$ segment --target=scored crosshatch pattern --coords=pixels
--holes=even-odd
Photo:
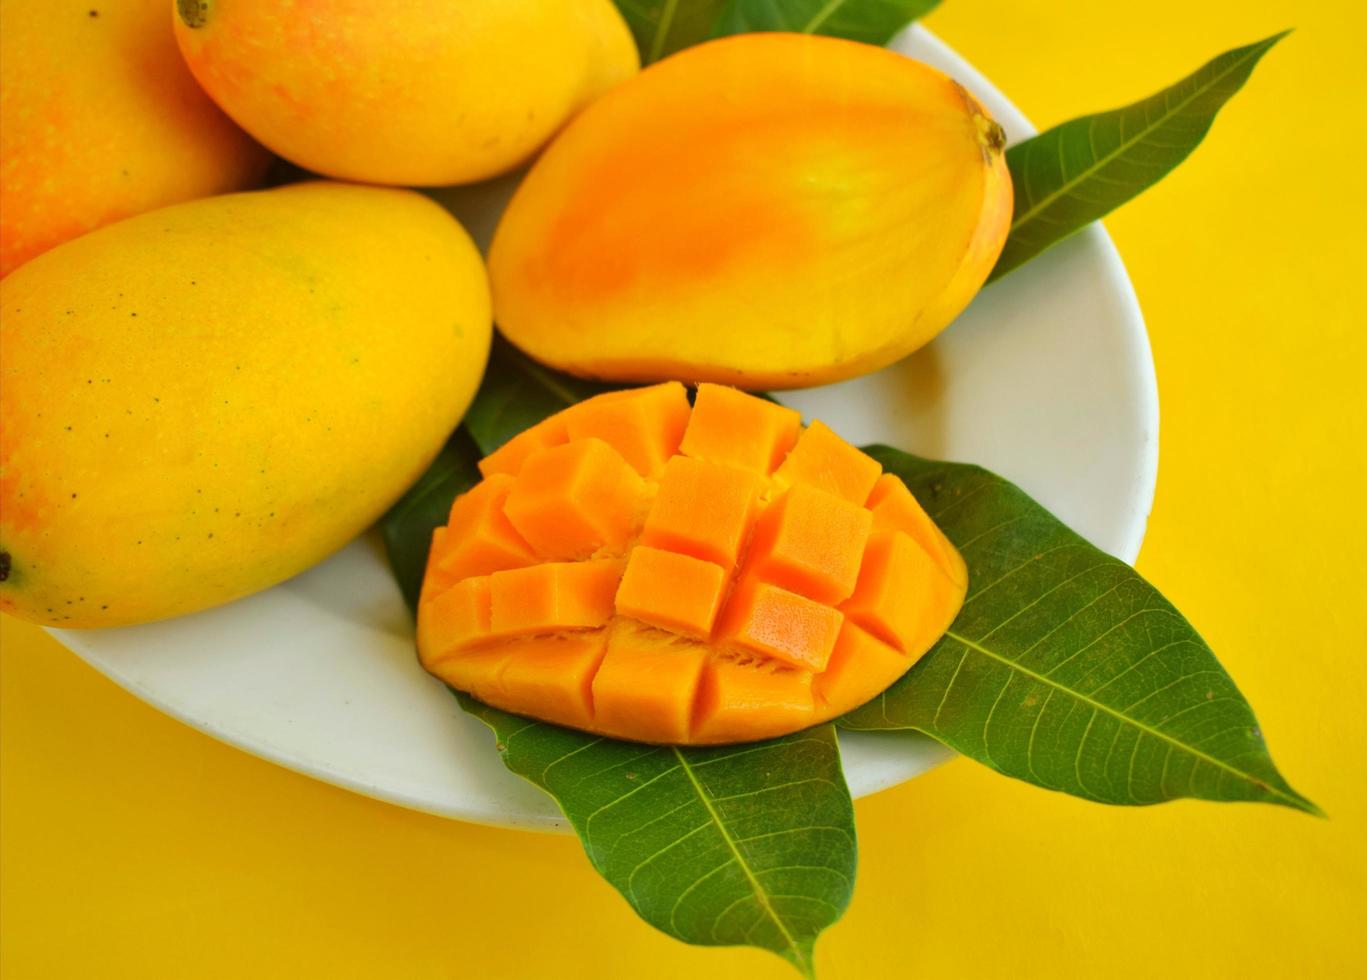
[[[479,464],[485,479],[454,502],[447,526],[435,531],[419,613],[418,645],[425,666],[450,684],[498,707],[576,728],[653,743],[722,743],[784,734],[836,716],[868,699],[898,678],[938,639],[959,609],[968,580],[962,560],[900,480],[818,421],[805,428],[792,410],[723,386],[702,385],[692,406],[683,385],[673,382],[593,397],[524,431]]]

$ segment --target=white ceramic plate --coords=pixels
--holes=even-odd
[[[486,728],[460,711],[452,697],[416,664],[410,620],[373,534],[354,542],[326,563],[274,589],[211,611],[150,625],[98,631],[54,631],[59,640],[100,671],[143,700],[212,736],[299,772],[400,805],[481,823],[550,830],[565,827],[550,799],[503,768]],[[1130,562],[1137,556],[1153,494],[1157,457],[1157,396],[1152,361],[1141,315],[1120,259],[1103,229],[1094,226],[984,292],[960,320],[927,349],[880,373],[843,384],[788,394],[783,401],[827,422],[854,443],[883,442],[935,457],[978,462],[1012,479],[1095,544]],[[846,773],[856,797],[913,777],[948,757],[948,752],[921,736],[841,734]],[[1022,115],[975,70],[927,32],[914,27],[892,46],[947,71],[978,96],[1017,140],[1034,132]],[[487,237],[513,179],[442,195],[477,237]]]

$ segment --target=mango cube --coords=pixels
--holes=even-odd
[[[729,570],[735,566],[739,553],[752,525],[762,484],[761,478],[751,472],[730,466],[698,461],[685,456],[674,456],[664,469],[656,498],[646,519],[641,538],[641,544],[686,554]]]
[[[797,484],[768,506],[758,521],[746,564],[749,573],[818,602],[834,604],[846,599],[854,590],[864,549],[873,521],[868,510],[824,491],[802,484]]]
[[[690,416],[690,408],[684,386],[676,381],[654,386],[600,395],[579,404],[565,414],[569,439],[576,440],[592,437],[601,439],[616,450],[641,476],[656,476],[678,449]]]
[[[684,555],[639,545],[631,552],[616,598],[616,611],[653,626],[705,639],[710,635],[727,588],[727,573],[717,565]]]
[[[530,543],[540,557],[553,561],[583,560],[603,549],[621,555],[640,526],[645,493],[645,483],[620,454],[600,439],[588,438],[534,453],[524,464],[508,496],[505,511],[514,528]]]
[[[766,476],[772,473],[796,442],[802,419],[797,411],[722,385],[705,383],[698,386],[692,414],[678,451],[691,458],[743,468]]]
[[[776,480],[783,486],[803,483],[825,490],[858,505],[864,505],[881,472],[880,464],[842,439],[821,421],[814,421],[798,438],[796,444],[775,473]]]
[[[721,632],[723,639],[749,650],[810,671],[823,671],[832,652],[843,618],[838,610],[765,582],[750,580],[739,583],[728,604]]]
[[[598,560],[582,562],[550,563],[495,573],[489,579],[490,603],[490,631],[493,636],[506,637],[601,627],[613,615],[615,594],[623,572],[623,562],[619,560]]]
[[[445,535],[434,551],[436,566],[443,574],[454,580],[535,564],[538,559],[531,547],[516,530],[504,512],[505,503],[515,482],[512,477],[496,473],[457,498],[451,508]]]

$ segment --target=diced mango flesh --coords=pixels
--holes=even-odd
[[[677,451],[689,418],[690,410],[686,392],[682,384],[671,382],[631,392],[629,397],[602,397],[588,400],[566,414],[566,427],[570,441],[597,437],[615,448],[642,477],[656,476]]]
[[[649,742],[680,743],[691,741],[691,715],[701,674],[712,653],[707,645],[667,634],[635,627],[627,620],[609,630],[607,652],[592,685],[596,731]]]
[[[875,636],[907,655],[917,657],[932,645],[950,624],[941,610],[952,608],[956,613],[962,594],[961,589],[910,536],[897,531],[876,533],[869,544],[855,592],[840,608],[848,618]]]
[[[796,444],[775,473],[775,479],[782,486],[804,483],[844,498],[863,507],[881,472],[881,466],[873,459],[843,440],[820,421],[814,421],[799,437]]]
[[[482,475],[487,478],[497,474],[516,476],[528,458],[536,452],[565,444],[569,440],[564,413],[559,413],[523,431],[509,440],[502,446],[479,461],[478,467]]]
[[[447,526],[435,531],[418,616],[418,646],[424,666],[448,683],[504,710],[613,737],[660,743],[713,744],[775,737],[834,717],[867,701],[896,680],[943,634],[962,604],[968,578],[962,559],[901,481],[817,421],[804,430],[793,411],[722,386],[701,385],[691,410],[683,386],[672,383],[596,396],[534,426],[480,463],[486,479],[454,502]]]
[[[800,415],[796,411],[722,385],[699,384],[692,413],[680,447],[680,453],[695,459],[739,467],[767,476],[775,470],[797,441],[801,425]]]
[[[880,691],[889,686],[909,668],[913,660],[869,634],[848,619],[843,625],[827,667],[814,681],[816,699],[823,705],[844,705],[861,703],[861,695],[870,688]]]
[[[604,549],[622,556],[639,527],[646,489],[642,479],[616,450],[600,439],[589,438],[533,453],[524,464],[509,492],[505,508],[510,523],[544,561],[584,560]]]
[[[811,600],[767,582],[751,580],[743,583],[730,600],[722,632],[723,639],[750,652],[779,660],[790,665],[817,672],[824,669],[833,649],[843,618],[842,613],[830,606]]]
[[[505,513],[506,502],[515,480],[504,474],[496,474],[489,477],[454,502],[440,547],[435,549],[437,568],[455,580],[536,564],[538,558],[528,543],[515,529]]]
[[[431,600],[420,605],[418,617],[418,646],[426,665],[430,666],[441,659],[487,640],[490,636],[491,605],[490,580],[487,576],[461,581],[434,596]]]
[[[640,540],[641,544],[675,551],[729,568],[735,565],[752,526],[760,494],[764,488],[762,479],[753,473],[725,465],[697,461],[685,456],[674,456],[664,469],[656,497],[645,523]]]
[[[693,738],[701,742],[732,742],[749,740],[757,727],[791,732],[815,723],[812,672],[754,658],[714,657],[709,662],[704,673],[694,715]]]
[[[796,484],[771,503],[759,521],[746,561],[750,573],[817,602],[832,604],[845,600],[854,590],[873,517],[867,509],[805,484]]]
[[[620,559],[582,562],[548,563],[526,568],[494,573],[489,580],[491,637],[506,637],[544,634],[576,629],[591,629],[604,626],[613,614],[613,600],[623,573],[623,563]]]
[[[721,566],[685,555],[639,545],[631,552],[616,598],[616,612],[656,627],[704,639],[709,638],[728,586],[726,572]],[[668,588],[659,587],[665,582],[669,583]]]
[[[508,647],[509,659],[501,674],[501,686],[505,697],[514,702],[536,705],[538,717],[542,720],[577,728],[591,727],[593,723],[592,683],[598,671],[606,649],[606,637],[603,629],[590,632],[529,638]]]
[[[867,503],[873,517],[874,529],[902,531],[912,537],[956,584],[965,586],[968,580],[966,566],[962,557],[928,515],[904,483],[893,474],[883,474],[875,484]]]

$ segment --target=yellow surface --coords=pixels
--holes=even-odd
[[[1361,975],[1367,959],[1367,634],[1364,630],[1367,475],[1367,334],[1362,307],[1364,205],[1359,167],[1367,148],[1360,43],[1367,25],[1357,3],[1157,0],[1140,7],[1057,0],[1034,4],[949,0],[930,21],[1042,123],[1126,101],[1178,77],[1213,53],[1293,24],[1300,30],[1272,52],[1196,154],[1168,181],[1109,222],[1135,280],[1153,338],[1163,401],[1162,461],[1156,506],[1140,566],[1203,630],[1257,709],[1279,765],[1331,815],[1326,821],[1271,807],[1183,802],[1141,810],[1110,809],[1031,789],[962,760],[857,805],[862,860],[854,905],[817,947],[824,980],[903,978],[1341,978]],[[777,980],[791,975],[778,959],[757,951],[688,949],[647,928],[590,870],[575,841],[461,825],[404,811],[299,777],[214,742],[136,702],[33,629],[3,621],[3,881],[0,973],[8,980],[43,978],[433,978],[585,980]]]

